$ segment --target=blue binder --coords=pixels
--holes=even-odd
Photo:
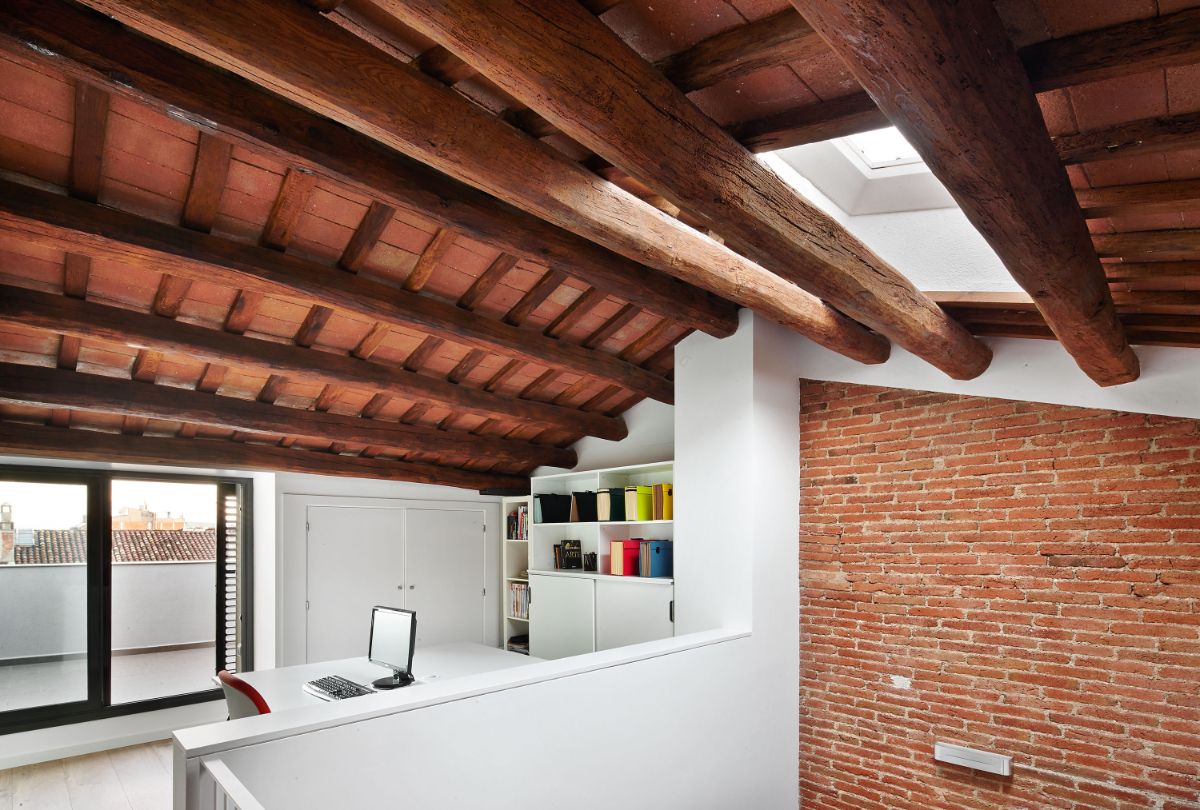
[[[671,541],[659,540],[643,541],[642,552],[645,557],[646,562],[643,568],[643,576],[654,577],[669,577],[673,575],[673,554]]]

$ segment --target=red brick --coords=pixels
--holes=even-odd
[[[957,808],[1127,808],[1200,806],[1200,431],[1190,420],[830,383],[802,383],[801,796],[803,806],[826,810]],[[1006,780],[933,763],[929,747],[938,738],[1015,755],[1015,776]],[[911,691],[892,687],[890,674],[914,679]]]

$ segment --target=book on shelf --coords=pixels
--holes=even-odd
[[[509,599],[508,614],[509,618],[524,619],[529,619],[530,592],[529,584],[522,582],[509,582]]]
[[[625,512],[627,521],[647,521],[653,519],[653,487],[648,485],[633,485],[625,487]]]
[[[561,570],[581,570],[583,566],[582,544],[580,540],[565,540],[553,546],[555,568]]]
[[[529,655],[529,637],[527,633],[516,634],[508,638],[506,646],[509,651],[520,653],[525,655]]]
[[[612,495],[610,490],[606,489],[596,492],[597,521],[608,521],[612,520]]]
[[[521,505],[508,514],[506,521],[506,539],[517,541],[528,541],[529,509],[528,505]]]

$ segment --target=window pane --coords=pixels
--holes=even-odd
[[[25,482],[0,479],[0,712],[81,701],[88,698],[87,623],[87,485]]]
[[[116,479],[112,483],[112,658],[111,699],[113,704],[184,694],[214,688],[215,648],[217,486],[212,484]]]

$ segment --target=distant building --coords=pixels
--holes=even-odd
[[[167,512],[165,517],[160,517],[154,512],[149,510],[145,503],[139,507],[122,507],[117,513],[112,516],[112,530],[183,530],[185,526],[184,516],[172,517],[171,513]]]

